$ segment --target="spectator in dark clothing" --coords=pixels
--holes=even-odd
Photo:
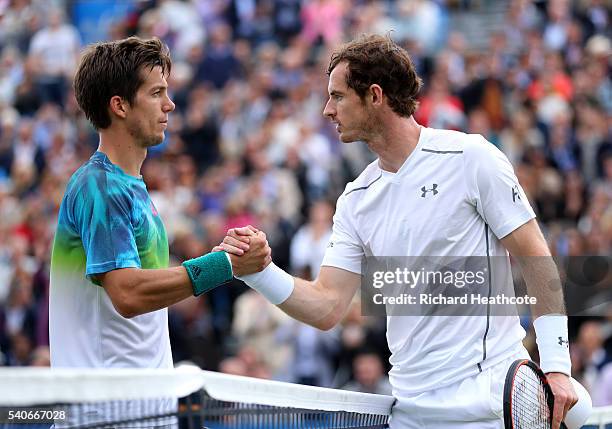
[[[217,24],[212,30],[210,36],[210,42],[205,49],[204,57],[197,70],[196,77],[199,81],[210,82],[215,88],[219,89],[223,88],[228,81],[239,76],[240,64],[234,55],[233,46],[231,43],[231,28],[224,24]]]
[[[211,117],[207,106],[196,102],[192,102],[187,111],[185,117],[185,124],[181,133],[181,137],[185,145],[185,152],[192,157],[200,172],[204,171],[210,166],[215,164],[219,159],[218,136],[219,134],[217,122]]]

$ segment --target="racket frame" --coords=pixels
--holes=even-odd
[[[552,426],[552,417],[554,406],[554,396],[546,375],[536,363],[528,359],[518,359],[512,363],[507,372],[504,384],[503,400],[504,422],[505,429],[528,429],[526,428],[515,428],[512,419],[512,393],[517,372],[521,366],[527,366],[538,376],[542,383],[546,395],[551,417],[551,428]],[[565,424],[561,422],[560,429],[567,429]]]

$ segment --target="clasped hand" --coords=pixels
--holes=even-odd
[[[271,251],[264,232],[258,230],[249,224],[245,227],[229,229],[223,242],[213,248],[213,251],[226,251],[230,256],[234,275],[239,277],[245,275],[259,272],[266,268],[271,262]]]

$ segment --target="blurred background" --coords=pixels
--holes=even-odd
[[[277,265],[305,278],[316,276],[330,234],[335,202],[347,182],[354,179],[374,157],[363,144],[341,144],[334,129],[321,115],[327,96],[326,68],[332,48],[363,32],[387,33],[408,50],[425,84],[416,118],[421,125],[480,133],[508,156],[533,206],[555,257],[612,256],[612,151],[611,14],[607,0],[494,1],[490,0],[87,0],[0,0],[0,366],[48,365],[48,265],[58,209],[67,179],[97,148],[97,135],[77,106],[71,85],[80,50],[88,43],[134,36],[158,37],[170,46],[173,62],[169,91],[177,109],[171,114],[164,144],[151,149],[143,168],[144,179],[168,230],[172,265],[207,252],[222,240],[228,228],[252,224],[266,231]],[[297,323],[238,281],[197,299],[188,299],[170,308],[171,343],[175,361],[191,360],[203,369],[367,392],[389,393],[385,320],[362,317],[358,298],[340,326],[326,333]],[[591,392],[596,405],[612,404],[612,312],[609,307],[596,317],[574,317],[569,320],[574,374]],[[532,327],[526,318],[527,346],[535,353]]]

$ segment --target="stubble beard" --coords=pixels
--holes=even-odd
[[[151,147],[159,145],[163,142],[163,137],[156,135],[148,135],[143,132],[141,127],[137,123],[128,128],[129,133],[133,138],[136,144],[140,147],[145,149]]]
[[[142,140],[141,139],[140,145],[144,148],[152,147],[155,146],[159,145],[163,142],[163,138],[158,136],[147,136],[147,137]]]
[[[361,141],[367,144],[378,131],[381,125],[377,123],[377,119],[372,115],[368,113],[362,120],[353,127],[352,136],[345,138],[341,138],[341,141],[345,143],[349,143]]]

